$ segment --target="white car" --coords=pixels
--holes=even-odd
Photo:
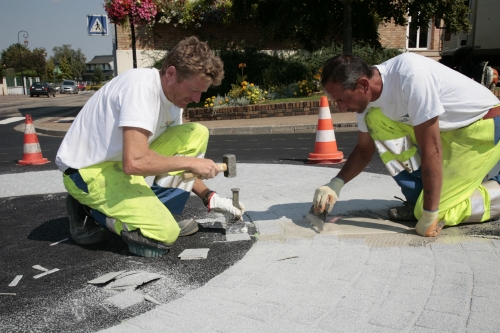
[[[64,80],[61,85],[60,92],[62,94],[69,93],[74,94],[78,94],[78,86],[76,81],[70,80]]]

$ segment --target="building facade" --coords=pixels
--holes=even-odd
[[[231,46],[236,47],[252,46],[262,50],[282,50],[287,48],[284,44],[264,39],[263,34],[254,26],[236,25],[228,27],[220,24],[207,22],[200,28],[190,27],[175,27],[171,24],[156,24],[151,32],[140,26],[135,28],[137,67],[149,67],[164,57],[166,51],[174,46],[183,38],[195,35],[201,39],[209,42],[212,48]],[[431,24],[425,29],[418,29],[412,26],[410,17],[408,26],[398,26],[389,23],[379,26],[380,41],[383,47],[397,48],[405,51],[418,53],[436,60],[440,59],[439,53],[440,39],[442,31]],[[131,44],[131,36],[130,29],[115,25],[115,35],[116,75],[129,69],[133,68],[133,54]]]
[[[91,61],[86,63],[86,69],[82,76],[83,80],[86,84],[90,84],[94,81],[93,77],[96,69],[98,67],[100,68],[103,74],[104,81],[108,81],[114,77],[114,62],[113,55],[96,55]]]

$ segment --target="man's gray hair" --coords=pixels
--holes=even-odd
[[[354,90],[359,79],[364,76],[368,77],[370,79],[373,75],[373,69],[361,58],[357,56],[348,54],[336,56],[327,60],[323,68],[321,76],[321,85],[324,86],[328,81],[341,84],[344,89],[349,90]]]

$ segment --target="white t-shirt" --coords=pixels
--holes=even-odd
[[[132,69],[121,74],[106,84],[91,97],[79,113],[65,136],[56,156],[56,163],[62,172],[69,167],[78,169],[108,161],[121,161],[123,148],[123,132],[122,127],[136,127],[144,129],[151,133],[148,142],[150,143],[160,135],[167,127],[182,124],[182,110],[171,103],[165,96],[161,86],[159,71],[155,69]]]
[[[381,75],[383,83],[382,94],[377,100],[368,104],[367,110],[357,116],[359,131],[368,132],[364,118],[368,109],[375,107],[379,107],[384,115],[391,119],[408,125],[415,126],[435,117],[439,117],[440,132],[444,132],[464,127],[480,119],[494,106],[499,104],[499,100],[485,87],[458,72],[431,59],[412,53],[404,53],[376,66]]]

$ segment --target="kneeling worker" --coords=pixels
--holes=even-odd
[[[109,230],[121,236],[132,253],[143,256],[161,256],[171,248],[178,237],[192,234],[198,231],[198,225],[194,219],[177,222],[171,214],[181,214],[192,191],[199,196],[207,207],[239,217],[244,211],[233,206],[231,199],[219,197],[217,193],[208,189],[201,179],[213,178],[221,171],[215,162],[204,158],[208,142],[208,129],[197,123],[182,124],[182,109],[192,102],[199,102],[202,92],[206,92],[211,85],[219,85],[224,75],[222,61],[210,49],[207,44],[192,36],[181,41],[168,53],[160,71],[156,69],[131,69],[119,75],[105,85],[85,104],[68,131],[57,153],[56,162],[63,175],[64,184],[69,193],[66,204],[70,222],[71,239],[80,244],[92,244],[106,241]],[[182,171],[189,171],[202,176],[187,182],[182,181]],[[156,176],[152,188],[145,181],[144,176]]]
[[[342,55],[330,59],[323,68],[321,82],[326,92],[338,105],[340,111],[352,111],[357,113],[359,131],[357,144],[338,174],[327,184],[318,188],[314,194],[313,203],[316,214],[331,211],[344,185],[365,169],[376,149],[389,173],[400,187],[407,200],[404,206],[390,209],[388,213],[392,220],[416,220],[416,232],[423,236],[437,236],[443,227],[468,222],[483,222],[500,216],[500,181],[497,167],[500,157],[500,101],[487,88],[459,73],[433,60],[411,53],[404,53],[374,67],[369,66],[361,58],[350,55]]]

